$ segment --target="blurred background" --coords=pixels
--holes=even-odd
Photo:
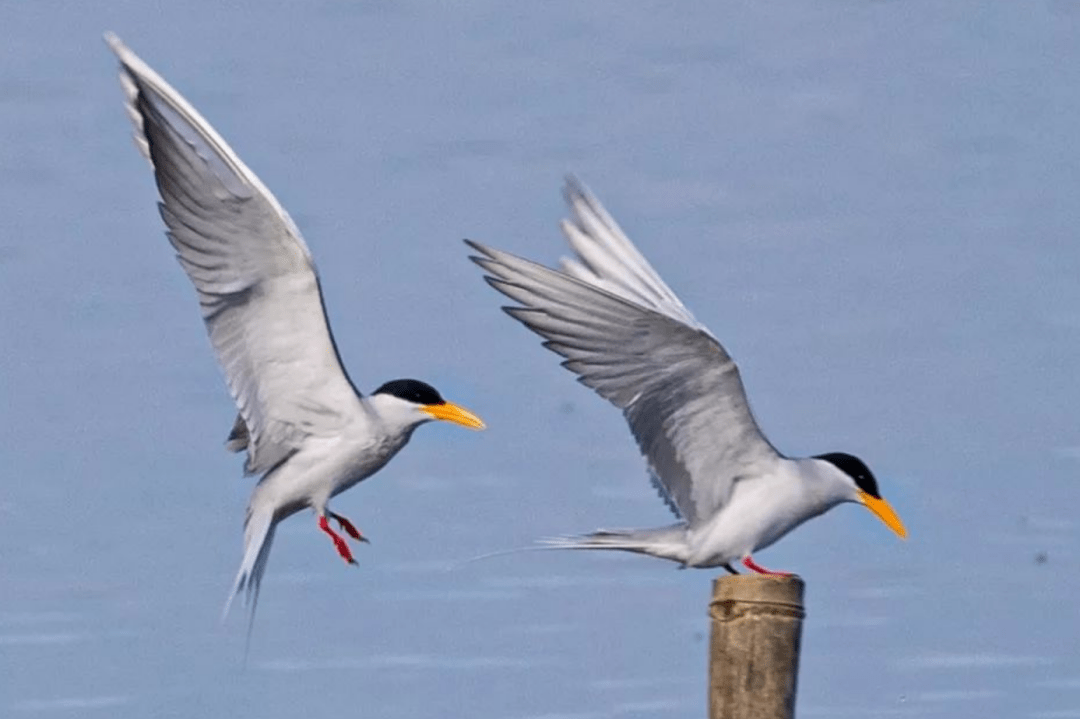
[[[466,260],[465,236],[551,264],[562,254],[560,181],[570,171],[589,185],[682,299],[738,359],[760,425],[786,454],[850,451],[868,461],[912,534],[903,544],[865,510],[849,505],[811,522],[756,558],[768,567],[799,572],[808,583],[799,716],[1080,717],[1077,362],[1080,357],[1080,138],[1080,3],[1069,0],[1012,3],[848,0],[699,3],[549,2],[41,2],[0,4],[0,677],[0,715],[15,717],[463,717],[499,719],[593,719],[703,716],[711,571],[683,571],[648,557],[526,552],[458,566],[462,560],[555,534],[670,523],[619,413],[583,387],[526,331],[497,310],[502,302]],[[134,149],[104,31],[113,30],[188,98],[269,186],[301,227],[319,264],[331,322],[347,368],[366,392],[395,377],[420,377],[485,418],[487,433],[426,426],[387,468],[334,503],[373,540],[347,568],[305,513],[279,527],[245,670],[243,613],[218,622],[240,555],[242,517],[252,482],[222,444],[235,415],[199,319],[194,294],[165,241],[150,170]]]

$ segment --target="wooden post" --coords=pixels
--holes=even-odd
[[[709,680],[709,719],[793,719],[794,713],[802,621],[805,614],[803,603],[804,583],[798,576],[739,575],[721,577],[714,581],[713,598],[710,604],[711,630]]]

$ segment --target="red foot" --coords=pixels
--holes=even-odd
[[[342,530],[355,540],[366,543],[370,543],[368,539],[346,518],[333,512],[327,512],[328,516],[332,517],[339,525]]]
[[[334,543],[336,549],[340,556],[349,564],[357,564],[345,540],[331,529],[325,516],[319,516],[318,525],[321,530],[330,536]]]
[[[754,572],[761,574],[775,576],[792,576],[791,573],[785,572],[777,572],[768,570],[755,563],[750,556],[745,557],[741,563],[747,568]]]

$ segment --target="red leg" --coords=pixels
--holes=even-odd
[[[332,512],[326,513],[337,522],[342,530],[355,540],[367,543],[370,543],[368,539],[364,536],[361,533],[347,518]]]
[[[334,543],[336,549],[340,556],[349,564],[357,564],[354,559],[345,540],[333,531],[330,527],[325,516],[320,516],[318,520],[318,525],[321,530],[330,536]]]
[[[791,573],[785,572],[777,572],[768,570],[755,563],[749,555],[742,562],[744,566],[752,571],[760,574],[776,576],[792,576]]]

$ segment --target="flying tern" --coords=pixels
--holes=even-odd
[[[419,424],[441,419],[473,429],[484,429],[484,423],[470,411],[447,401],[432,386],[411,378],[386,382],[367,397],[360,394],[345,371],[328,324],[315,265],[299,230],[273,195],[192,105],[111,33],[105,39],[121,62],[120,78],[139,151],[150,161],[161,199],[158,205],[176,256],[195,288],[210,340],[239,413],[225,445],[232,451],[246,451],[245,474],[260,476],[247,507],[242,561],[225,610],[245,590],[252,618],[277,523],[305,508],[314,509],[319,529],[329,535],[339,555],[349,564],[356,564],[346,540],[327,521],[332,518],[353,540],[367,541],[348,519],[328,509],[330,499],[378,471],[406,444]]]
[[[470,258],[487,272],[486,282],[516,303],[503,309],[546,341],[542,345],[564,358],[562,365],[622,411],[646,461],[653,484],[680,522],[653,529],[603,530],[580,536],[548,540],[551,546],[570,549],[622,550],[672,560],[686,567],[722,567],[735,574],[734,561],[755,572],[771,573],[754,562],[752,554],[769,546],[807,520],[847,501],[864,505],[903,539],[907,533],[898,516],[881,496],[876,479],[867,466],[854,455],[836,452],[803,458],[789,458],[779,453],[762,433],[751,412],[737,366],[719,341],[690,313],[591,193],[571,178],[564,192],[572,216],[560,226],[575,256],[562,260],[562,272],[472,241],[466,243],[479,254]]]

